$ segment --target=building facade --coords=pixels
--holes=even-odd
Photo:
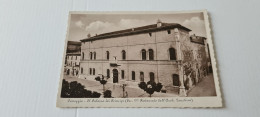
[[[149,81],[158,83],[158,82],[162,83],[164,89],[168,92],[170,92],[176,88],[182,88],[187,90],[198,82],[204,75],[204,69],[207,65],[207,60],[205,44],[206,38],[202,39],[203,43],[197,40],[198,36],[192,37],[188,33],[192,30],[175,23],[163,23],[159,21],[155,24],[124,30],[107,33],[98,35],[81,40],[81,52],[80,69],[81,71],[80,78],[93,80],[96,76],[101,74],[109,78],[108,82],[115,83],[127,83],[138,87],[138,82],[147,82]]]
[[[81,49],[81,44],[80,42],[68,41],[67,45],[67,49],[66,54],[64,71],[66,75],[78,76],[80,71],[80,65],[81,51],[80,53]]]

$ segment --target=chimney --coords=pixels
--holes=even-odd
[[[157,28],[162,26],[162,23],[160,19],[158,19],[157,22]]]
[[[87,37],[90,38],[91,36],[91,34],[88,34]]]

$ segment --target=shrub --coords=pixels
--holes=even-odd
[[[102,79],[98,76],[96,77],[95,78],[96,81],[100,81]]]
[[[140,82],[138,85],[139,87],[145,91],[147,87],[147,84],[144,82]]]
[[[102,95],[99,93],[94,91],[92,94],[92,98],[98,98]]]
[[[106,90],[105,92],[104,90],[104,98],[112,98],[112,92],[110,90]]]
[[[156,92],[160,92],[163,86],[161,83],[157,83],[155,89]]]

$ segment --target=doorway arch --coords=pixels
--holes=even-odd
[[[113,83],[118,83],[118,70],[117,69],[113,69]]]

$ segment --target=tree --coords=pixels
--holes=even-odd
[[[150,98],[152,94],[156,91],[156,92],[160,92],[163,86],[161,83],[157,83],[150,81],[146,82],[148,83],[142,82],[141,82],[138,84],[140,88],[144,90],[145,92],[149,94]]]
[[[70,82],[70,83],[67,81],[63,79],[62,83],[61,96],[63,98],[98,98],[102,95],[101,94],[97,92],[93,92],[89,90],[85,89],[85,86],[81,84],[76,81]]]

